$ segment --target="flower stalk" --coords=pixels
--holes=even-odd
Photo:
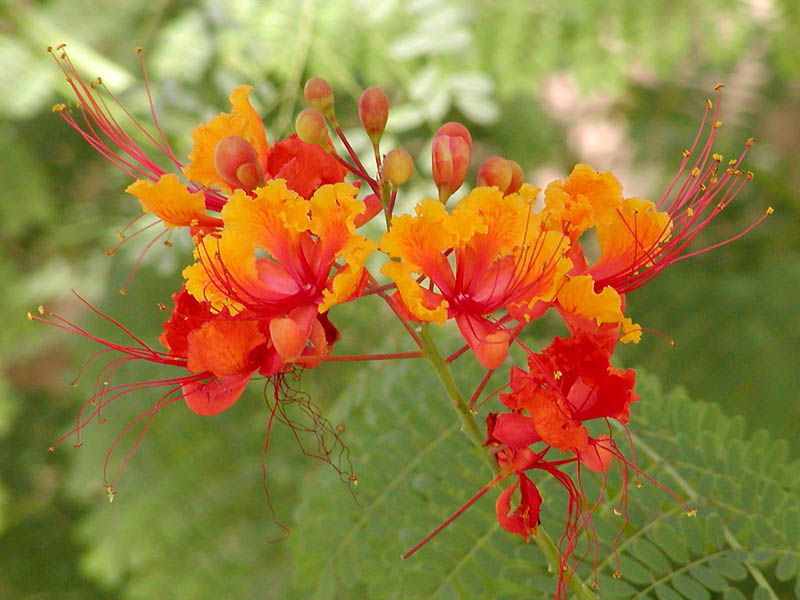
[[[467,436],[484,459],[495,476],[494,482],[500,483],[502,471],[489,450],[484,444],[484,437],[475,418],[475,414],[469,407],[461,394],[453,377],[448,363],[438,350],[430,334],[429,324],[423,324],[418,331],[423,344],[422,352],[434,370],[461,422],[461,431]],[[552,539],[541,525],[532,533],[532,537],[547,560],[549,572],[560,574],[561,566],[560,553]],[[569,586],[580,600],[598,600],[598,598],[583,581],[573,575],[569,581]],[[458,510],[456,516],[463,511]]]

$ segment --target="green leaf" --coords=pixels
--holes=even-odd
[[[786,581],[794,577],[798,567],[797,557],[790,553],[786,553],[781,557],[776,566],[775,573],[777,578],[781,581]]]

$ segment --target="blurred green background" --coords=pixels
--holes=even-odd
[[[342,0],[118,1],[82,0],[0,1],[0,300],[4,306],[0,339],[0,598],[156,598],[169,586],[168,598],[283,597],[293,567],[288,544],[268,544],[282,533],[271,519],[262,488],[260,460],[266,413],[257,385],[234,409],[215,419],[201,419],[176,405],[161,413],[123,475],[117,499],[110,508],[101,485],[103,456],[120,428],[155,401],[145,391],[123,398],[108,411],[109,425],[88,428],[84,447],[74,451],[69,441],[51,455],[46,448],[69,429],[94,384],[92,371],[74,389],[69,383],[94,346],[24,317],[40,303],[74,319],[102,337],[118,335],[71,296],[72,288],[146,339],[155,341],[163,315],[155,306],[180,285],[179,268],[190,259],[189,243],[177,234],[170,249],[159,246],[149,252],[131,284],[125,282],[148,239],[131,241],[112,259],[104,251],[116,243],[115,232],[138,214],[138,204],[122,192],[128,182],[50,111],[54,103],[71,101],[63,76],[44,48],[66,41],[75,64],[89,78],[100,75],[141,120],[149,120],[136,47],[143,47],[160,122],[180,157],[189,151],[193,126],[228,107],[227,95],[236,83],[251,83],[271,140],[288,135],[302,102],[301,85],[308,76],[323,75],[335,86],[340,115],[359,149],[367,146],[355,127],[355,103],[364,86],[382,85],[393,102],[386,150],[402,140],[425,175],[430,135],[446,119],[466,122],[476,139],[473,166],[495,153],[517,160],[535,185],[566,175],[576,161],[616,173],[627,194],[657,199],[696,130],[705,101],[718,81],[726,83],[718,150],[731,157],[751,135],[758,140],[746,163],[757,175],[697,246],[734,236],[772,205],[776,214],[736,244],[675,266],[628,299],[633,319],[676,340],[676,349],[655,334],[621,352],[622,362],[658,374],[666,387],[685,386],[692,397],[717,402],[730,414],[744,414],[751,432],[762,427],[788,439],[798,456],[798,359],[800,355],[800,247],[797,242],[800,176],[800,5],[794,0],[623,1],[556,1]],[[303,472],[320,466],[301,456],[285,428],[277,427],[269,457],[269,484],[278,518],[290,525]],[[398,331],[377,342],[368,332],[380,327],[379,314],[347,307],[333,315],[349,350],[406,349]],[[305,375],[304,384],[324,410],[335,410],[332,399],[359,367],[324,367]],[[121,371],[118,381],[153,379],[159,375],[140,368]],[[418,176],[406,199],[434,193]]]

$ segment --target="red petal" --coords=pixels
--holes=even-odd
[[[223,412],[235,403],[241,395],[253,373],[231,375],[206,382],[196,382],[184,384],[182,388],[184,398],[191,411],[203,416],[212,416]]]

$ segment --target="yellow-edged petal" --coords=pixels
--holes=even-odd
[[[598,325],[602,323],[614,323],[621,322],[623,318],[620,295],[611,287],[605,287],[599,294],[594,291],[594,281],[590,275],[581,275],[572,278],[559,289],[557,296],[559,304],[564,311],[576,317],[594,318]]]
[[[145,180],[138,180],[127,187],[126,191],[138,198],[144,212],[153,214],[162,219],[167,227],[172,228],[202,224],[206,220],[204,196],[201,192],[190,193],[180,181],[177,175],[171,173],[163,175],[156,183]]]
[[[417,272],[421,272],[420,268],[431,261],[433,257],[451,246],[453,242],[453,236],[446,225],[449,216],[443,205],[436,200],[428,199],[415,207],[416,216],[406,215],[397,215],[393,217],[391,229],[381,237],[379,246],[382,251],[393,257],[402,259],[404,263],[414,268]]]
[[[634,271],[653,263],[651,259],[657,252],[658,247],[669,239],[671,228],[671,220],[667,213],[658,211],[652,202],[638,198],[629,198],[624,200],[622,207],[607,224],[596,229],[596,234],[601,250],[601,256],[592,268],[592,272],[597,279],[630,270]]]
[[[558,180],[549,184],[545,191],[545,207],[549,217],[548,226],[552,229],[565,230],[573,241],[589,228],[604,225],[610,222],[623,202],[621,183],[609,172],[599,173],[590,166],[583,164],[577,164],[568,178],[564,181]]]
[[[424,290],[413,278],[414,267],[406,263],[391,261],[382,266],[381,272],[395,281],[398,290],[408,311],[418,319],[422,321],[431,321],[442,325],[447,319],[447,312],[448,302],[442,299],[438,307],[430,308],[424,303]]]

